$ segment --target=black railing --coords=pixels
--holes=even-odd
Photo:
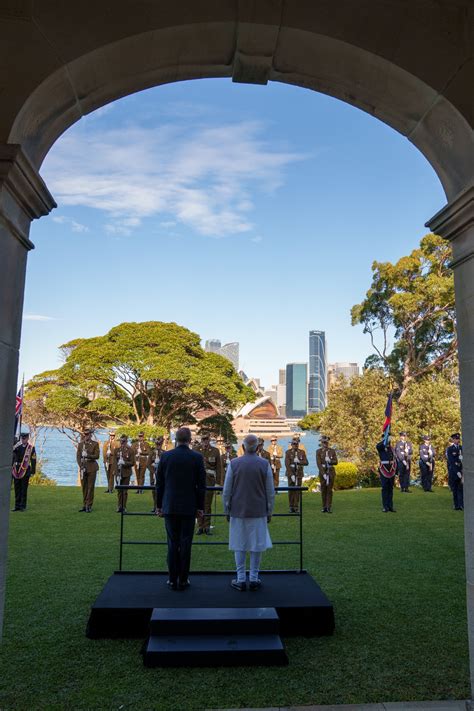
[[[282,517],[299,519],[299,538],[295,540],[272,541],[273,545],[299,545],[299,561],[300,563],[298,572],[304,572],[303,565],[303,498],[302,493],[309,489],[306,487],[292,486],[290,487],[279,487],[275,488],[275,492],[287,492],[292,491],[299,492],[299,512],[279,513],[272,514],[272,518]],[[156,516],[155,512],[129,512],[121,508],[120,529],[119,566],[119,571],[122,571],[123,555],[123,545],[167,545],[167,541],[124,540],[124,521],[125,517],[134,516],[145,516],[147,517]],[[116,485],[115,488],[119,491],[132,491],[136,490],[149,491],[154,491],[156,487],[149,485]],[[192,545],[219,546],[228,545],[228,541],[214,541],[204,540],[196,541],[193,539]],[[215,508],[214,511],[204,514],[209,517],[216,518],[228,517],[225,513],[217,513]],[[206,486],[206,491],[222,492],[223,486]]]

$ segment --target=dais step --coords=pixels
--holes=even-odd
[[[275,609],[262,607],[259,608],[155,608],[152,613],[150,624],[150,632],[151,636],[166,635],[226,635],[238,633],[240,635],[279,634],[279,618]]]

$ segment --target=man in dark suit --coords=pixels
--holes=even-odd
[[[199,453],[190,449],[191,433],[187,427],[181,427],[176,434],[176,449],[163,453],[158,464],[156,479],[156,514],[165,518],[168,546],[169,587],[174,590],[181,590],[189,586],[188,573],[189,575],[192,542],[196,515],[203,515],[206,486],[206,475],[203,456]]]

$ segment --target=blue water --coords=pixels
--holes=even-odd
[[[58,485],[77,486],[77,466],[74,446],[65,434],[51,428],[41,428],[38,435],[36,446],[38,458],[42,460],[42,470],[47,476],[56,480]],[[309,464],[305,469],[305,476],[316,475],[316,464],[315,455],[319,442],[319,436],[313,433],[302,434],[301,442],[306,448]],[[102,460],[100,462],[97,484],[104,486],[106,481]],[[101,443],[108,438],[107,430],[95,432],[94,438]],[[278,441],[285,451],[289,447],[290,437],[281,437]],[[284,466],[281,471],[282,478],[284,475]],[[265,446],[269,445],[268,439]],[[286,481],[282,479],[282,484]]]

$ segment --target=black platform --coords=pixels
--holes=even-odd
[[[239,592],[230,587],[230,581],[236,572],[195,572],[190,575],[191,586],[183,591],[171,591],[166,584],[168,575],[164,573],[136,572],[116,572],[109,579],[92,607],[86,633],[89,638],[143,638],[148,637],[152,612],[154,608],[275,608],[280,620],[280,635],[285,636],[310,636],[331,635],[334,630],[334,614],[332,605],[317,583],[308,573],[282,572],[261,573],[262,588],[256,591]]]

